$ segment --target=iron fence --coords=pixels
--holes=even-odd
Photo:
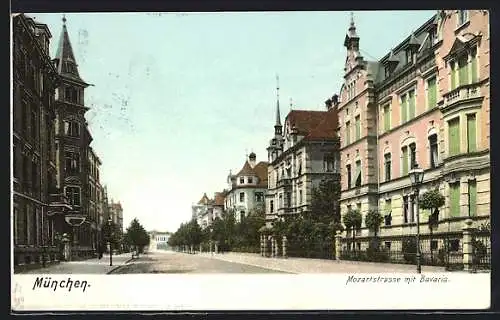
[[[335,247],[334,240],[315,240],[303,241],[292,239],[287,241],[286,254],[290,257],[317,258],[315,259],[335,259]]]

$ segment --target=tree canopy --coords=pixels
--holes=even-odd
[[[139,252],[142,252],[143,248],[149,245],[150,241],[150,237],[145,229],[139,222],[137,218],[134,218],[131,222],[125,233],[124,240],[127,245],[135,247]]]

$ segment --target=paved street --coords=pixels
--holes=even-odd
[[[165,251],[156,251],[143,256],[139,259],[114,271],[113,274],[141,273],[271,273],[374,273],[397,272],[404,273],[409,272],[414,273],[416,267],[412,265],[407,265],[328,260],[297,258],[265,258],[256,254],[238,253],[211,254],[207,253],[197,254],[190,254]],[[445,268],[422,266],[423,272],[443,272]]]
[[[58,264],[47,266],[49,267],[30,270],[21,274],[105,274],[120,266],[125,265],[126,262],[131,259],[131,254],[129,253],[119,255],[113,255],[113,266],[109,266],[109,255],[104,255],[102,259],[91,259],[79,261],[62,262]]]
[[[221,260],[198,254],[192,254],[180,253],[169,251],[154,251],[140,257],[140,258],[114,271],[113,274],[148,273],[284,273],[281,271],[271,270],[264,267],[255,266],[251,265]]]

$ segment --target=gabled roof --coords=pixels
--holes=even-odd
[[[323,119],[327,111],[319,111],[297,110],[293,110],[289,112],[286,118],[292,132],[294,129],[298,134],[302,135],[306,135],[313,129],[318,126]]]
[[[337,138],[338,118],[338,111],[335,107],[325,113],[323,120],[304,137],[305,140],[332,140]]]
[[[202,204],[206,205],[209,204],[210,200],[207,196],[205,192],[203,196],[199,201],[198,204]]]
[[[225,195],[221,192],[216,192],[215,195],[214,204],[217,206],[224,206]]]

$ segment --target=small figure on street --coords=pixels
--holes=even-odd
[[[101,241],[98,246],[98,259],[102,259],[103,255],[103,245]]]

